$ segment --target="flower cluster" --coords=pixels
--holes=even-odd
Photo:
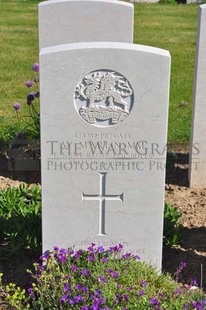
[[[38,74],[39,70],[39,65],[38,63],[34,63],[32,67],[32,69],[35,73],[35,78],[34,76],[33,81],[29,80],[25,82],[25,86],[31,90],[26,99],[26,103],[28,106],[29,111],[27,115],[24,118],[24,122],[25,124],[23,132],[21,132],[17,134],[17,138],[25,138],[25,133],[27,133],[30,137],[35,138],[39,138],[40,136],[40,124],[39,103],[39,78]],[[18,122],[20,122],[20,117],[19,119],[20,114],[21,104],[17,102],[13,104],[13,107],[16,112]],[[26,122],[26,120],[29,116],[30,120]],[[37,107],[35,104],[37,101]]]
[[[35,264],[35,272],[30,272],[33,282],[28,289],[27,297],[22,298],[22,309],[30,308],[37,310],[40,304],[43,309],[68,309],[91,310],[108,310],[112,309],[126,310],[133,309],[144,310],[157,309],[155,310],[178,309],[206,309],[206,301],[205,296],[199,289],[193,291],[186,287],[182,287],[169,276],[161,275],[157,274],[155,270],[146,264],[140,261],[140,257],[129,253],[124,253],[122,243],[106,249],[101,245],[96,245],[93,243],[85,250],[71,248],[67,249],[59,248],[55,246],[53,252],[46,252],[40,258],[40,262]],[[181,263],[178,272],[185,268],[185,264]]]

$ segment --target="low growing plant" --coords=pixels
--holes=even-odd
[[[24,250],[28,249],[34,253],[40,253],[41,247],[41,191],[40,186],[36,185],[31,186],[24,184],[17,188],[9,188],[0,192],[0,241],[6,243],[7,246],[5,247],[9,252],[21,255]]]
[[[155,310],[201,309],[205,309],[206,305],[206,297],[200,289],[193,290],[190,286],[182,286],[176,282],[168,275],[158,274],[155,269],[145,263],[141,262],[139,257],[130,253],[122,254],[123,246],[120,244],[106,250],[103,246],[96,246],[93,242],[87,250],[61,249],[54,247],[54,252],[46,252],[41,258],[39,263],[34,264],[35,272],[30,272],[30,276],[33,280],[27,294],[12,284],[8,285],[6,289],[7,294],[6,299],[8,303],[19,310],[28,308],[41,310],[64,309],[93,310],[108,310],[113,309],[118,310],[144,310],[157,309]]]
[[[180,221],[181,213],[179,209],[170,205],[169,203],[165,203],[164,214],[164,223],[163,238],[163,242],[165,246],[175,246],[180,244]]]

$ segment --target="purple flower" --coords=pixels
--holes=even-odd
[[[204,305],[206,305],[206,300],[200,300],[200,304],[201,303]]]
[[[67,253],[66,249],[60,249],[60,253],[59,258],[60,262],[65,263],[67,260]]]
[[[103,246],[99,246],[97,250],[99,253],[106,251],[105,250]]]
[[[187,265],[185,262],[180,262],[180,267],[185,268]]]
[[[36,72],[39,72],[39,64],[38,63],[34,63],[32,66],[32,70]]]
[[[98,277],[98,282],[101,283],[99,282],[107,283],[107,279],[105,278],[101,275]]]
[[[91,298],[93,299],[93,309],[98,310],[99,299],[95,297]]]
[[[115,277],[119,277],[119,273],[114,271],[113,273],[112,271],[112,277],[117,278]]]
[[[74,299],[69,299],[69,304],[71,304],[71,305],[75,304],[75,303]]]
[[[193,286],[197,286],[198,288],[198,283],[196,279],[195,278],[191,278],[191,285]]]
[[[78,271],[79,268],[77,266],[73,265],[70,266],[71,271]]]
[[[96,289],[95,294],[96,295],[101,295],[102,293],[102,291],[98,289]]]
[[[88,259],[91,263],[92,262],[95,260],[95,257],[93,253],[91,253],[90,255],[89,253]]]
[[[87,269],[83,269],[82,271],[82,275],[86,276],[90,276],[90,274],[88,270]]]
[[[66,254],[67,253],[66,249],[62,248],[60,250],[61,255],[62,254]]]
[[[82,284],[76,284],[75,286],[74,284],[74,289],[77,290],[82,288]]]
[[[17,101],[15,104],[14,102],[13,108],[17,111],[22,107],[20,105]]]
[[[64,282],[64,289],[63,287],[64,292],[68,292],[69,290],[69,285],[67,281],[65,284]]]
[[[141,285],[145,287],[147,286],[147,282],[143,279],[141,282]]]
[[[66,254],[60,254],[60,257],[59,258],[62,263],[65,263],[67,261],[67,257]]]
[[[100,297],[100,303],[102,306],[105,302],[105,298],[104,297]]]
[[[82,253],[82,251],[80,250],[76,252],[73,256],[74,259],[77,260],[78,260],[80,256]]]
[[[50,253],[51,252],[47,251],[42,255],[42,260],[49,260],[50,258]]]
[[[91,243],[91,244],[88,248],[88,249],[90,252],[94,252],[95,243]]]
[[[33,82],[32,81],[28,81],[24,84],[29,88],[31,88],[33,86]]]
[[[104,258],[103,256],[102,261],[104,263],[108,262],[108,260],[105,256]]]
[[[160,303],[158,300],[152,297],[151,299],[150,297],[150,304],[153,306],[159,305]]]
[[[190,303],[190,304],[192,307],[192,308],[200,310],[204,310],[205,309],[204,304],[203,305],[200,300],[200,302],[195,302],[193,299]]]
[[[30,105],[35,98],[35,93],[30,93],[27,97],[27,104]]]
[[[124,298],[124,296],[120,294],[116,294],[118,295],[115,295],[116,303],[117,303],[121,302]]]
[[[74,297],[74,298],[76,302],[76,303],[80,303],[84,300],[82,296],[83,295],[78,295]]]
[[[69,299],[69,304],[73,305],[79,303],[80,303],[84,300],[82,296],[83,295],[78,295],[76,296],[72,297],[74,298]]]
[[[125,253],[127,254],[123,254],[122,257],[124,259],[131,257],[133,255],[130,253]]]
[[[127,300],[128,302],[129,298],[128,294],[124,294],[123,297],[126,302]]]
[[[175,295],[181,295],[182,294],[182,290],[180,289],[176,289],[178,290],[173,290],[172,293],[173,297]]]
[[[87,293],[88,292],[88,288],[84,286],[81,287],[83,288],[81,288],[83,292]]]
[[[69,275],[65,275],[64,278],[66,279],[70,279],[70,276]]]
[[[33,288],[28,288],[28,290],[27,290],[29,294],[33,294],[34,292]]]
[[[59,299],[60,302],[64,302],[68,300],[68,295],[67,294],[63,296]]]
[[[53,247],[55,248],[53,248],[55,252],[58,252],[59,250],[60,249],[56,246]]]
[[[119,244],[119,250],[120,252],[123,248],[123,245],[121,244]]]
[[[145,295],[146,293],[142,290],[140,290],[138,294],[139,297]]]

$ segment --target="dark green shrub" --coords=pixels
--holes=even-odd
[[[12,253],[18,254],[22,255],[23,250],[29,250],[33,253],[39,253],[41,246],[41,191],[40,186],[31,186],[24,184],[17,188],[9,188],[0,192],[0,238],[2,243],[3,241],[6,245],[5,249],[9,250]]]
[[[164,216],[164,224],[163,237],[163,241],[164,245],[169,246],[174,246],[180,244],[180,227],[179,220],[180,222],[181,213],[179,209],[170,205],[171,204],[165,203]]]

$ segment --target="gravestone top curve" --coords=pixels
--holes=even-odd
[[[147,46],[148,45],[133,44],[121,42],[79,42],[75,43],[65,44],[62,45],[46,47],[41,49],[40,54],[41,55],[53,53],[59,51],[60,53],[65,51],[69,49],[69,50],[84,49],[94,49],[92,48],[101,49],[105,49],[132,50],[141,52],[146,53],[156,54],[161,56],[170,57],[170,54],[168,50],[163,49],[155,47]]]
[[[53,0],[42,2],[39,5],[39,48],[50,46],[70,43],[98,41],[124,42],[133,43],[133,32],[134,12],[133,5],[122,1],[110,0],[59,0],[61,1]]]

